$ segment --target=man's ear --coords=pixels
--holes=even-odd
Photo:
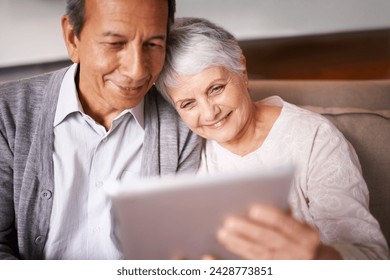
[[[68,16],[64,15],[62,18],[62,27],[63,35],[67,50],[69,58],[75,63],[79,63],[79,59],[78,44],[79,40],[76,35],[74,31],[73,25],[72,25]]]

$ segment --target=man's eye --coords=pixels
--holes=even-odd
[[[148,48],[163,48],[163,45],[158,43],[152,42],[148,42],[144,45]]]
[[[108,42],[105,44],[111,47],[122,47],[127,43],[125,42]]]

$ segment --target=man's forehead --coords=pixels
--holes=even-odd
[[[85,0],[85,5],[84,7],[86,15],[89,14],[101,13],[102,14],[107,14],[128,13],[137,16],[141,17],[152,14],[158,13],[165,14],[168,18],[168,0],[141,0],[143,1],[135,0]]]
[[[111,35],[115,34],[119,36],[127,36],[131,30],[143,30],[151,35],[166,36],[166,29],[168,22],[168,9],[167,2],[163,0],[144,0],[140,2],[136,0],[116,0],[96,1],[90,0],[90,6],[86,7],[85,16],[85,24],[92,24],[101,29],[104,35]],[[150,6],[145,5],[144,1],[158,4]]]

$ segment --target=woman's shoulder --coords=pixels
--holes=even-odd
[[[331,122],[326,118],[320,114],[307,109],[305,106],[299,106],[288,102],[277,96],[273,96],[260,101],[261,103],[276,106],[282,107],[281,114],[280,113],[281,118],[294,124],[298,126],[309,124],[312,126],[325,125],[325,126],[329,125],[333,126]]]
[[[288,102],[277,96],[273,96],[260,101],[261,103],[273,106],[278,106],[282,108],[279,116],[274,125],[274,135],[278,135],[281,137],[287,137],[286,133],[292,135],[294,139],[303,137],[324,135],[335,136],[340,134],[339,130],[334,126],[332,122],[322,115]]]

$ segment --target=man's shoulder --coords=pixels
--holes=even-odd
[[[33,76],[26,78],[16,80],[1,82],[0,85],[0,90],[2,93],[8,89],[15,89],[29,87],[36,87],[48,85],[47,84],[49,80],[56,76],[63,76],[68,68],[68,67],[57,70]]]
[[[41,95],[45,93],[45,88],[52,85],[54,83],[60,84],[65,73],[68,68],[64,68],[59,70],[38,75],[27,78],[5,82],[0,84],[0,99],[6,100],[10,100],[19,99],[21,94],[26,99],[37,97],[35,95]]]
[[[146,126],[145,133],[145,139],[147,144],[144,146],[149,156],[147,162],[153,163],[158,162],[159,166],[154,165],[154,169],[145,169],[144,174],[163,175],[178,173],[195,173],[199,165],[201,145],[201,138],[194,133],[187,127],[178,114],[173,106],[163,98],[159,92],[153,87],[145,97],[145,122]],[[158,152],[158,159],[153,156]]]
[[[157,90],[155,87],[152,87],[146,96],[146,105],[145,109],[150,112],[147,113],[150,114],[154,114],[154,113],[158,114],[159,119],[163,119],[168,118],[172,120],[177,120],[180,118],[176,111],[171,104],[168,103]]]
[[[8,129],[14,129],[15,124],[15,119],[18,119],[17,123],[25,127],[32,126],[37,120],[44,110],[51,107],[52,104],[58,95],[59,90],[66,68],[55,71],[24,79],[6,82],[7,83],[0,84],[0,126],[3,127],[8,126]]]

